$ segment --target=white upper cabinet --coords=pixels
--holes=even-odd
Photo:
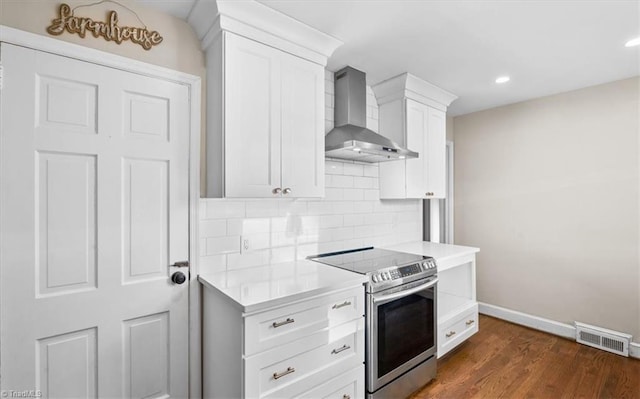
[[[411,150],[419,153],[419,157],[400,161],[381,163],[379,168],[380,182],[380,199],[399,199],[410,198],[419,199],[444,198],[446,190],[446,166],[445,162],[446,152],[446,108],[457,97],[409,74],[404,74],[383,82],[373,87],[378,101],[380,134],[395,141]]]
[[[218,2],[218,19],[202,40],[206,53],[207,77],[206,197],[264,198],[323,197],[324,192],[324,66],[328,57],[341,42],[291,19],[281,19],[282,15],[256,2]],[[285,37],[300,38],[304,43],[290,40]]]

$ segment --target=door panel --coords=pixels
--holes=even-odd
[[[0,160],[0,293],[1,297],[0,368],[2,390],[42,390],[45,397],[188,397],[188,285],[174,285],[169,280],[173,262],[189,260],[188,225],[189,95],[187,86],[2,43],[1,49],[4,74],[1,105]]]
[[[97,336],[95,327],[87,330],[78,331],[38,340],[37,356],[36,361],[39,373],[37,384],[42,391],[42,397],[47,398],[97,398],[97,371],[96,340]]]
[[[428,122],[428,132],[426,146],[426,150],[428,157],[426,158],[428,175],[427,179],[429,191],[434,193],[434,198],[446,198],[446,116],[445,112],[435,109],[429,107]]]
[[[411,100],[406,100],[407,136],[407,147],[418,152],[420,157],[406,160],[406,182],[407,198],[413,198],[424,199],[427,191],[427,159],[430,155],[426,150],[426,144],[428,132],[427,128],[428,114],[428,107],[424,105]]]
[[[280,81],[280,55],[278,50],[226,32],[227,44],[225,55],[225,144],[225,197],[273,197],[272,190],[280,186]]]
[[[290,197],[323,197],[324,190],[324,71],[321,66],[288,54],[283,54],[281,79],[282,95],[281,109],[282,121],[282,189],[291,188]]]
[[[96,197],[95,193],[96,183],[96,157],[92,155],[64,154],[40,152],[36,156],[39,167],[36,182],[38,189],[36,206],[38,213],[36,230],[39,243],[39,256],[36,273],[39,282],[37,296],[67,293],[96,288]]]

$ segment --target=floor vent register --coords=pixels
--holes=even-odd
[[[628,357],[629,355],[629,347],[632,337],[631,335],[594,326],[578,322],[575,322],[576,330],[576,341],[580,343],[613,353]]]

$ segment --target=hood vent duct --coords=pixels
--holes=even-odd
[[[417,158],[420,154],[404,148],[396,143],[366,128],[366,84],[365,73],[350,67],[346,67],[335,73],[335,127],[325,137],[325,156],[332,158],[345,159],[373,163],[412,158]]]

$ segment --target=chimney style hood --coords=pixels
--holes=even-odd
[[[365,73],[348,66],[335,73],[335,127],[325,137],[325,153],[327,157],[374,163],[419,157],[418,153],[404,148],[392,141],[366,128],[366,86]]]

